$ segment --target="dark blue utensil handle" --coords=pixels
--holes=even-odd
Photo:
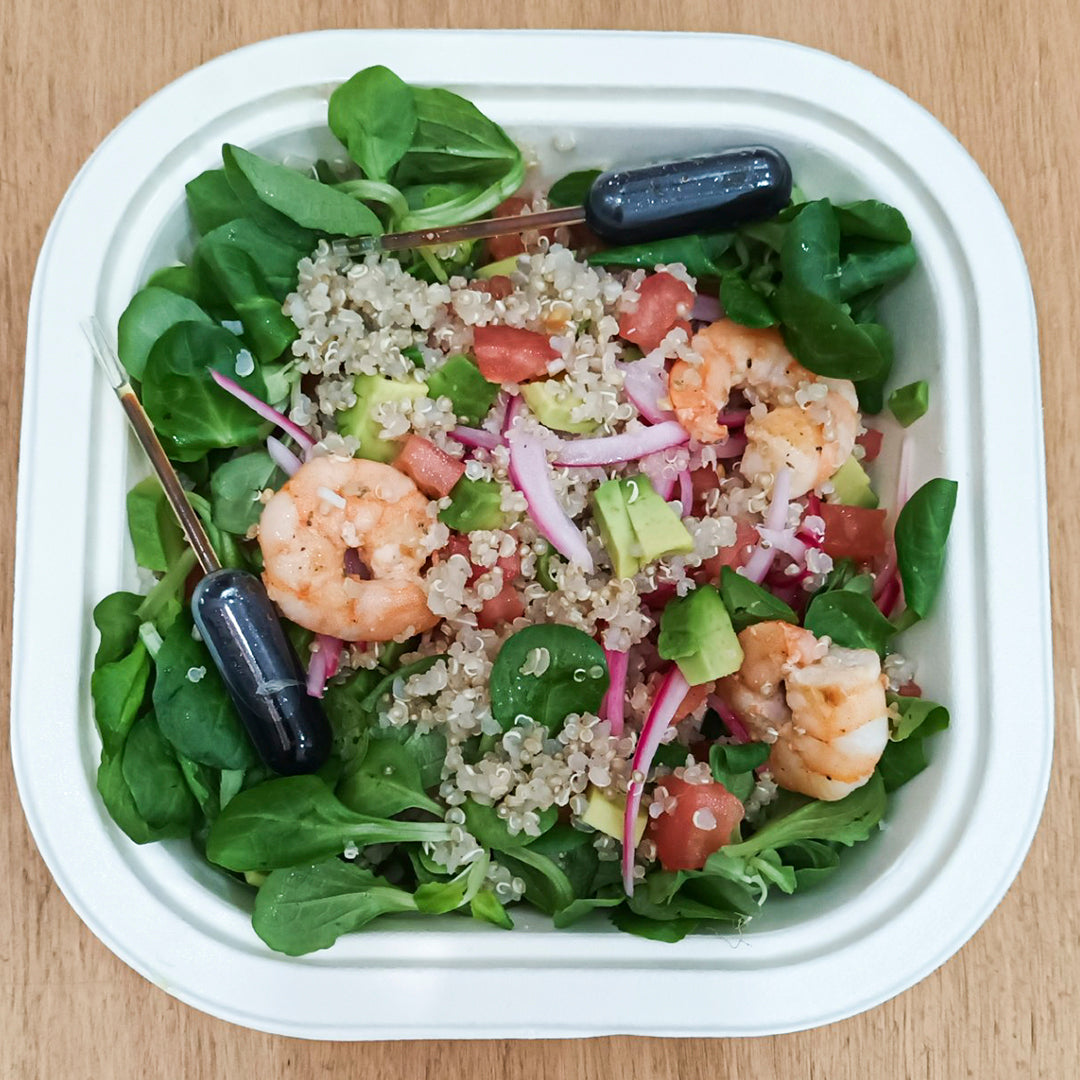
[[[191,603],[194,621],[221,674],[257,752],[267,766],[281,775],[316,772],[328,759],[333,741],[329,724],[320,702],[307,694],[305,673],[261,581],[250,573],[226,567],[208,574],[196,585]]]

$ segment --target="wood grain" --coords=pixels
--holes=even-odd
[[[566,0],[536,0],[527,6],[494,0],[275,3],[270,0],[197,0],[169,5],[133,0],[6,0],[0,7],[2,154],[0,158],[0,220],[3,224],[0,341],[0,498],[0,685],[7,700],[18,422],[27,302],[34,262],[50,218],[77,169],[104,135],[148,95],[193,66],[244,43],[298,30],[344,26],[572,27],[733,31],[783,37],[834,52],[894,82],[942,120],[971,151],[1005,201],[1029,260],[1041,324],[1054,586],[1054,623],[1059,729],[1056,764],[1045,819],[1019,879],[997,911],[960,954],[914,989],[866,1015],[815,1032],[746,1041],[605,1040],[510,1043],[315,1044],[257,1034],[221,1023],[174,1001],[130,971],[95,939],[66,905],[37,855],[19,810],[5,744],[0,779],[0,1078],[55,1078],[292,1076],[363,1075],[386,1077],[534,1077],[714,1078],[719,1076],[860,1078],[1073,1077],[1080,1052],[1080,891],[1076,869],[1080,778],[1080,634],[1072,615],[1080,606],[1080,502],[1066,495],[1080,472],[1074,394],[1078,391],[1080,183],[1073,158],[1080,141],[1080,6],[1073,0],[911,0],[906,4],[843,0],[690,0],[591,6]]]

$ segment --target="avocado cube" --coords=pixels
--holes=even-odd
[[[611,559],[616,576],[623,578],[633,577],[640,568],[637,538],[627,510],[625,495],[621,480],[609,480],[599,485],[592,495],[594,517],[599,527],[603,545]]]
[[[582,822],[607,835],[619,840],[623,839],[623,829],[626,806],[626,796],[621,794],[611,795],[591,785],[587,792],[588,805],[585,812],[581,817]],[[641,842],[647,823],[647,813],[640,809],[635,820],[634,837],[635,846]]]
[[[719,591],[711,585],[702,585],[685,596],[670,600],[662,611],[658,641],[658,651],[663,658],[675,661],[690,685],[699,685],[732,674],[742,666],[744,654]]]
[[[846,505],[868,508],[876,508],[880,501],[872,488],[869,477],[858,460],[852,455],[831,478],[834,491],[827,501]]]
[[[629,517],[640,546],[640,559],[642,564],[670,555],[691,553],[694,548],[693,539],[675,510],[656,493],[647,477],[640,475],[622,481]]]
[[[563,432],[578,434],[592,432],[599,424],[592,420],[576,421],[572,419],[572,410],[583,404],[582,399],[568,391],[564,384],[558,380],[546,380],[522,384],[522,393],[530,409],[547,428]]]
[[[400,449],[397,440],[385,440],[380,437],[381,424],[378,418],[378,409],[383,403],[424,397],[427,393],[427,384],[420,382],[398,380],[376,375],[357,375],[354,379],[354,389],[357,399],[355,404],[337,414],[338,431],[345,435],[351,435],[359,441],[359,456],[388,464],[393,461]]]

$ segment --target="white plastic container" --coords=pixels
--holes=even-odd
[[[12,748],[20,794],[40,851],[74,909],[113,952],[169,993],[216,1016],[267,1031],[325,1039],[600,1035],[761,1035],[823,1024],[871,1007],[915,983],[954,953],[991,912],[1016,874],[1038,822],[1049,772],[1052,732],[1048,575],[1037,341],[1030,287],[1017,241],[996,196],[968,155],[935,120],[892,87],[834,57],[785,43],[738,36],[334,31],[273,40],[222,57],[176,81],[141,107],[108,137],[75,180],[52,224],[37,268],[30,313],[18,508]],[[371,63],[384,63],[410,82],[440,82],[440,72],[468,74],[451,85],[533,147],[551,175],[590,165],[633,164],[747,142],[769,142],[788,154],[803,190],[840,200],[874,196],[900,207],[911,225],[921,262],[882,311],[896,334],[902,378],[931,380],[932,408],[916,431],[915,482],[946,474],[961,484],[945,586],[932,619],[903,638],[926,694],[949,705],[953,726],[932,742],[932,766],[894,796],[882,834],[850,851],[826,887],[773,903],[739,936],[695,936],[671,946],[619,934],[599,918],[564,932],[521,912],[513,934],[463,919],[383,921],[323,952],[293,960],[268,952],[249,927],[250,892],[229,886],[181,841],[136,848],[110,821],[93,788],[99,747],[90,712],[89,675],[96,643],[89,610],[108,591],[138,585],[125,529],[124,494],[146,467],[115,402],[95,372],[77,323],[92,311],[109,328],[152,269],[191,253],[183,183],[218,161],[225,140],[273,155],[341,153],[325,126],[327,96],[338,82]]]

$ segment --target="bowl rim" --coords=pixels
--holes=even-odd
[[[934,118],[890,85],[836,57],[787,42],[735,35],[536,31],[322,31],[262,41],[216,58],[160,90],[114,129],[79,172],[58,209],[42,249],[31,295],[19,480],[12,694],[12,756],[17,783],[34,839],[63,893],[92,931],[125,962],[181,1000],[225,1019],[264,1030],[316,1038],[468,1037],[634,1033],[682,1035],[759,1035],[814,1026],[860,1012],[911,986],[951,956],[984,921],[1016,875],[1038,825],[1049,776],[1053,721],[1045,487],[1034,304],[1020,247],[1001,204],[971,158]],[[1022,655],[1029,677],[1022,687],[1014,671],[990,670],[995,715],[1021,705],[1041,721],[1020,755],[993,731],[984,762],[991,771],[1010,765],[1029,797],[1007,817],[976,805],[971,818],[1004,839],[980,897],[957,896],[972,867],[957,851],[918,901],[928,911],[944,897],[953,901],[922,940],[906,946],[899,963],[885,934],[868,935],[830,957],[806,954],[785,965],[786,976],[823,981],[812,1002],[792,995],[772,967],[757,970],[737,957],[721,971],[684,950],[620,938],[620,960],[590,956],[580,934],[541,935],[545,957],[527,963],[531,992],[559,998],[567,977],[578,981],[589,1007],[540,1022],[519,1018],[500,1007],[500,977],[520,969],[520,950],[480,936],[480,964],[454,953],[455,934],[386,931],[368,963],[355,955],[341,968],[334,951],[295,961],[262,953],[256,940],[241,949],[189,910],[183,919],[149,889],[143,899],[154,915],[125,929],[101,911],[129,878],[134,852],[151,866],[160,854],[132,848],[92,875],[71,844],[111,829],[101,810],[91,822],[60,821],[48,795],[56,787],[43,773],[33,690],[40,682],[49,629],[39,607],[50,594],[42,559],[43,483],[58,480],[42,426],[49,415],[42,361],[78,338],[49,324],[58,290],[102,302],[88,284],[73,279],[73,266],[101,266],[118,252],[106,221],[88,226],[73,207],[100,197],[119,168],[145,170],[155,155],[231,110],[256,112],[268,95],[328,86],[352,73],[367,52],[417,81],[428,81],[422,61],[452,48],[471,52],[471,82],[528,91],[533,87],[520,53],[539,47],[558,50],[564,62],[544,75],[544,87],[558,93],[576,88],[619,89],[633,70],[636,84],[660,91],[726,90],[789,95],[867,132],[889,123],[889,151],[923,181],[948,175],[950,186],[933,192],[972,290],[979,354],[1008,357],[1031,381],[1004,389],[1000,380],[978,387],[981,430],[1011,417],[1009,452],[983,437],[984,473],[1029,487],[979,507],[987,539],[987,582],[1016,548],[1037,553],[990,597],[983,659]],[[378,975],[380,1001],[365,1001],[377,1018],[360,1020],[328,1001],[326,1022],[295,1018],[294,1007],[268,993],[253,1007],[245,983],[282,977],[317,995],[357,988],[344,971]],[[685,1017],[671,982],[693,970],[703,993],[736,1006],[719,979],[738,977],[737,997],[775,1004],[722,1019]],[[112,406],[87,367],[69,378],[67,392],[98,423]],[[432,971],[474,996],[473,1009],[430,1005],[420,1016],[401,1019],[431,992]],[[655,985],[662,1003],[608,1002],[602,992],[616,973]],[[52,631],[55,640],[86,660],[86,642]],[[179,961],[154,939],[162,917]],[[211,970],[220,982],[210,993],[199,983]],[[889,958],[867,978],[866,958]],[[110,460],[116,464],[126,445],[115,438]],[[75,677],[85,695],[85,665]],[[862,985],[843,985],[858,970]]]

